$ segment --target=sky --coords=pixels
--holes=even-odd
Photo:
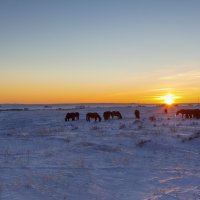
[[[0,0],[0,103],[107,103],[161,103],[158,97],[171,93],[178,97],[175,101],[182,103],[189,103],[198,102],[200,94],[200,12],[200,0],[194,0],[75,0]]]

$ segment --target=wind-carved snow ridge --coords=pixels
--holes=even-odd
[[[182,108],[182,106],[168,108],[168,114],[164,114],[164,107],[152,105],[148,106],[142,105],[115,105],[94,104],[90,105],[74,105],[68,108],[61,105],[40,105],[40,107],[28,106],[26,111],[0,111],[0,199],[7,200],[55,200],[59,199],[64,200],[86,200],[90,199],[103,200],[162,200],[171,200],[200,199],[200,120],[194,119],[183,119],[179,116],[175,116],[176,111]],[[115,119],[103,120],[103,112],[108,110],[112,111],[117,110],[121,112],[123,119]],[[102,122],[86,122],[85,115],[89,112],[98,112],[102,118]],[[64,119],[67,112],[80,112],[80,120],[65,122]],[[141,119],[135,119],[134,113],[135,109],[140,111]],[[12,108],[18,109],[17,105],[8,105]],[[188,108],[198,108],[194,105],[188,105]]]

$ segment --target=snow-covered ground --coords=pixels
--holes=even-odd
[[[178,199],[183,200],[200,199],[200,137],[200,120],[194,119],[181,119],[181,116],[175,117],[175,112],[184,106],[171,107],[168,114],[164,114],[164,107],[159,106],[125,105],[101,105],[84,106],[78,105],[73,107],[45,106],[27,108],[23,111],[8,110],[19,108],[15,105],[1,105],[0,110],[7,110],[0,112],[0,200],[7,200],[159,200],[169,200]],[[123,116],[123,120],[112,119],[100,122],[86,122],[85,117],[86,112],[97,112],[102,116],[103,112],[108,110],[119,110]],[[64,122],[65,113],[79,111],[81,120],[77,121]],[[135,120],[134,115],[135,108],[141,111],[141,120]],[[155,115],[156,121],[150,121],[149,117]],[[200,108],[194,105],[187,105],[188,108]]]

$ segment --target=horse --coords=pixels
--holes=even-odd
[[[104,120],[106,120],[110,119],[111,116],[112,118],[112,113],[109,111],[105,111],[103,114]]]
[[[188,109],[189,115],[190,113],[190,118],[193,118],[200,119],[200,110],[198,109]]]
[[[200,110],[198,109],[182,109],[178,111],[177,110],[176,115],[177,115],[181,114],[182,116],[182,118],[188,118],[186,119],[191,118],[193,118],[200,119]]]
[[[68,120],[72,119],[72,121],[79,120],[79,113],[78,112],[72,113],[74,112],[70,113],[67,113],[65,117],[65,121],[70,121]]]
[[[183,119],[185,114],[186,114],[186,110],[184,109],[180,109],[182,110],[178,110],[176,113],[176,115],[177,117],[180,113]]]
[[[117,119],[122,119],[122,116],[120,112],[118,111],[112,111],[111,113],[112,119],[115,117],[119,118]]]
[[[135,115],[136,119],[140,119],[140,114],[139,110],[135,110]]]
[[[101,118],[99,114],[95,112],[96,113],[87,113],[86,116],[86,121],[89,121],[90,122],[91,117],[93,120],[94,118],[96,122],[98,118],[99,122],[101,121]]]

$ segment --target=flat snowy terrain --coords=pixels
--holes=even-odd
[[[170,108],[168,114],[164,114],[164,107],[158,106],[126,105],[105,105],[100,106],[78,106],[73,109],[66,110],[60,109],[54,109],[50,106],[46,106],[44,109],[36,108],[31,109],[27,108],[23,111],[7,110],[5,112],[3,104],[0,109],[0,200],[159,200],[200,200],[200,120],[194,119],[182,119],[181,116],[175,116],[176,111],[182,108],[182,106],[174,107]],[[103,112],[108,110],[110,111],[117,110],[121,112],[123,119],[119,120],[115,119],[111,119],[107,121],[95,122],[86,122],[85,118],[86,112],[97,112],[102,116]],[[64,119],[67,112],[80,112],[80,121],[75,121],[65,122]],[[141,120],[135,120],[134,113],[134,109],[138,109],[141,113]],[[149,121],[150,116],[156,116],[156,121]],[[188,104],[187,108],[200,108],[197,106]]]

